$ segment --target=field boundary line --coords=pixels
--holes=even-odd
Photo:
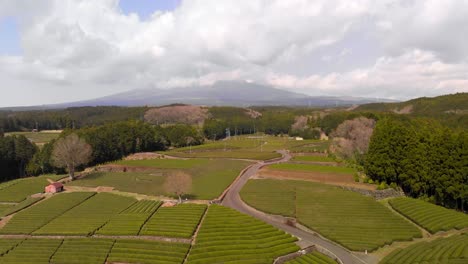
[[[187,263],[188,259],[189,256],[192,249],[196,242],[196,239],[198,235],[198,233],[202,225],[204,220],[205,220],[207,213],[208,215],[209,206],[207,206],[202,217],[199,222],[195,231],[192,237],[191,243],[186,255],[182,263],[184,264]]]
[[[137,233],[137,236],[140,236],[141,232],[143,228],[148,222],[159,210],[163,204],[163,202],[161,201],[159,201],[159,204],[155,211],[149,215],[142,225],[140,227]]]
[[[52,259],[57,252],[63,244],[64,243],[64,239],[62,239],[61,242],[54,252],[53,252],[49,258],[49,264],[52,260]]]
[[[392,206],[389,200],[385,200],[384,203],[390,210],[412,224],[422,231],[422,238],[424,238],[424,235],[428,235],[425,237],[430,237],[434,235],[428,230],[423,227],[410,218],[406,216],[401,212]]]
[[[114,239],[112,244],[107,253],[104,263],[109,263],[107,262],[113,248],[117,241],[118,240]]]

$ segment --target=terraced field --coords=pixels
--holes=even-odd
[[[51,175],[45,175],[43,176],[26,178],[10,181],[0,186],[0,202],[20,202],[25,199],[29,196],[33,194],[40,193],[44,192],[44,187],[50,183],[46,180],[49,178],[53,180],[57,180],[64,177],[63,176]]]
[[[67,211],[81,203],[95,194],[95,193],[78,192],[76,193],[66,193],[54,196],[42,202],[19,212],[0,230],[0,234],[29,234],[40,228]]]
[[[208,210],[207,214],[198,233],[195,244],[191,250],[188,259],[188,264],[223,263],[253,263],[258,264],[269,263],[271,264],[276,257],[297,251],[300,248],[294,244],[297,239],[273,227],[247,215],[242,214],[232,209],[217,205],[211,205]]]
[[[89,235],[101,227],[114,216],[127,208],[137,200],[133,198],[107,193],[99,193],[79,205],[59,216],[38,230],[33,233],[37,235]]]
[[[56,250],[61,246],[62,240],[46,239],[28,239],[19,244],[19,245],[0,258],[0,263],[5,264],[49,264],[49,260]]]
[[[39,201],[43,199],[43,197],[39,197],[31,198],[33,197],[29,197],[19,203],[18,204],[5,206],[1,209],[0,210],[0,217],[8,216],[9,215],[24,209],[25,208],[30,206]]]
[[[155,241],[135,240],[117,240],[112,249],[108,259],[108,263],[127,263],[150,264],[180,264],[182,263],[189,248],[190,244],[172,243],[168,243]]]
[[[178,171],[182,171],[192,176],[192,190],[188,197],[195,199],[213,199],[219,196],[232,182],[237,177],[241,171],[251,163],[246,161],[228,160],[219,160],[197,159],[185,160],[163,159],[154,159],[152,160],[145,160],[123,161],[116,163],[119,165],[123,165],[145,170],[140,172],[115,172],[107,173],[101,172],[92,174],[82,179],[71,182],[70,185],[77,186],[93,187],[102,186],[111,186],[121,191],[151,195],[169,195],[163,188],[166,177],[170,177],[171,173]]]
[[[284,263],[286,264],[336,264],[337,262],[329,257],[317,251],[312,252],[290,261]]]
[[[433,234],[439,231],[447,231],[453,229],[462,229],[468,226],[468,215],[420,200],[402,197],[389,200],[389,203],[395,210],[404,215]]]
[[[334,162],[336,161],[332,158],[324,155],[303,155],[301,156],[294,156],[292,160],[294,161],[309,162]]]
[[[446,238],[442,238],[429,242],[423,242],[417,243],[404,249],[398,249],[394,251],[382,260],[379,264],[402,264],[437,263],[442,263],[457,264],[468,263],[468,234],[464,234],[460,235],[456,235]]]
[[[105,263],[106,259],[114,243],[114,240],[98,239],[68,239],[64,240],[60,247],[53,255],[51,259],[50,263],[54,263],[81,264],[101,264]]]
[[[9,251],[10,250],[15,247],[24,240],[22,239],[0,239],[0,255],[2,255]]]
[[[137,235],[144,224],[147,220],[158,208],[162,203],[158,201],[142,200],[134,204],[127,209],[111,218],[109,222],[95,233],[103,235]]]
[[[250,205],[262,211],[269,212],[284,213],[284,215],[296,217],[299,222],[316,231],[322,235],[341,244],[351,250],[362,251],[366,250],[371,251],[394,241],[410,240],[415,237],[421,237],[421,232],[417,228],[392,212],[383,205],[377,202],[372,198],[363,196],[357,193],[343,190],[339,188],[312,182],[277,180],[250,180],[246,186],[247,188],[241,192],[242,199]],[[276,209],[278,201],[281,205],[281,210]],[[272,198],[275,194],[278,198]],[[295,193],[294,197],[291,193]]]
[[[141,230],[140,235],[159,236],[190,238],[193,234],[200,221],[201,218],[206,209],[206,205],[188,204],[183,204],[172,207],[165,207],[161,208],[152,216]]]
[[[297,171],[313,172],[326,173],[353,174],[356,172],[355,169],[346,167],[334,166],[326,166],[311,164],[307,164],[287,163],[281,163],[277,164],[271,165],[266,168],[268,168],[276,170]]]

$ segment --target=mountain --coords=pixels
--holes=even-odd
[[[310,96],[283,90],[264,85],[243,81],[220,81],[211,85],[186,87],[169,89],[138,89],[90,100],[60,104],[30,107],[21,107],[21,110],[26,110],[60,108],[84,106],[156,106],[180,103],[186,104],[216,106],[243,106],[243,107],[255,105],[308,106],[347,106],[366,103],[377,102],[387,102],[391,100],[383,99],[375,99],[352,97]],[[10,110],[20,110],[19,108],[10,108]]]

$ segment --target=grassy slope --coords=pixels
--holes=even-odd
[[[30,132],[14,132],[10,133],[6,133],[6,135],[22,135],[24,136],[33,142],[37,144],[42,144],[50,142],[50,141],[59,137],[60,133],[39,132],[34,132],[36,133]]]
[[[397,240],[407,240],[421,236],[420,231],[414,226],[393,213],[372,198],[363,196],[357,193],[343,190],[339,188],[316,183],[296,181],[258,180],[250,180],[241,193],[242,199],[252,206],[263,211],[296,217],[302,223],[312,229],[352,250],[373,250]]]
[[[245,161],[225,160],[212,160],[202,159],[180,160],[156,159],[154,160],[128,161],[122,161],[117,163],[132,166],[141,166],[154,168],[154,171],[148,172],[105,173],[95,173],[84,178],[71,183],[71,185],[92,187],[101,186],[112,186],[121,191],[132,192],[150,195],[167,195],[163,187],[165,179],[170,172],[176,170],[181,170],[192,175],[192,198],[201,199],[212,199],[218,197],[223,191],[238,175],[243,168],[247,167],[250,163]]]
[[[311,172],[330,173],[353,174],[356,172],[355,169],[346,167],[332,166],[326,166],[311,164],[306,164],[286,163],[279,163],[281,164],[276,164],[268,166],[267,168],[276,169],[276,170],[299,171]]]

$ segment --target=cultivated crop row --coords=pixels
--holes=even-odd
[[[118,214],[111,218],[109,222],[95,233],[105,235],[138,235],[140,230],[143,225],[147,220],[158,208],[162,203],[158,201],[143,200],[138,202],[137,202],[119,214]]]
[[[37,202],[43,199],[43,197],[28,197],[28,198],[24,200],[19,203],[14,205],[10,205],[3,208],[0,212],[0,217],[7,216],[9,215],[17,212],[24,209],[24,208],[28,207]]]
[[[246,191],[241,192],[243,199],[252,206],[262,211],[279,213],[289,216],[296,217],[299,222],[327,237],[341,244],[349,249],[358,251],[373,250],[390,243],[401,240],[410,240],[414,237],[420,237],[421,233],[417,227],[397,215],[380,203],[371,198],[360,194],[335,187],[312,182],[276,180],[250,180],[246,186]],[[281,210],[276,208],[278,203]],[[296,192],[294,196],[289,193]]]
[[[336,261],[325,255],[317,251],[313,251],[313,252],[307,254],[290,261],[286,262],[286,264],[336,264]]]
[[[254,263],[258,264],[267,263],[272,263],[276,257],[288,254],[300,249],[294,243],[297,239],[263,222],[249,216],[240,213],[232,209],[216,205],[211,205],[209,209],[196,238],[196,242],[189,254],[188,263],[192,264],[219,263]]]
[[[139,235],[163,236],[188,238],[192,236],[199,223],[202,216],[206,209],[206,205],[190,204],[183,204],[172,207],[164,207],[159,209],[148,221],[143,227]]]
[[[420,200],[402,197],[389,200],[389,203],[395,210],[404,215],[419,225],[423,227],[432,233],[435,233],[439,231],[446,231],[452,229],[460,229],[468,227],[468,216],[465,214],[439,206]]]
[[[36,193],[40,193],[44,191],[44,187],[49,184],[46,177],[38,177],[36,178],[29,178],[17,180],[12,184],[1,189],[0,190],[0,201],[5,202],[19,202],[23,200],[29,196]]]
[[[189,248],[190,244],[172,243],[144,240],[125,240],[93,239],[89,238],[83,239],[36,239],[32,238],[26,240],[4,239],[0,239],[0,263],[5,264],[74,264],[93,264],[116,263],[161,264],[181,264],[185,257]]]
[[[14,215],[12,219],[8,222],[6,226],[0,229],[0,234],[29,234],[45,225],[55,218],[81,203],[95,194],[95,193],[78,192],[76,193],[66,193],[54,196],[38,204],[21,211]],[[71,225],[67,222],[67,226]]]
[[[446,238],[442,238],[429,242],[420,242],[404,249],[398,249],[394,251],[380,262],[382,264],[407,264],[430,263],[468,263],[468,234],[463,234],[461,235],[456,235]]]
[[[99,193],[70,210],[66,212],[38,230],[34,232],[34,234],[41,235],[89,235],[107,223],[111,218],[127,208],[137,200],[133,198],[107,193]]]

